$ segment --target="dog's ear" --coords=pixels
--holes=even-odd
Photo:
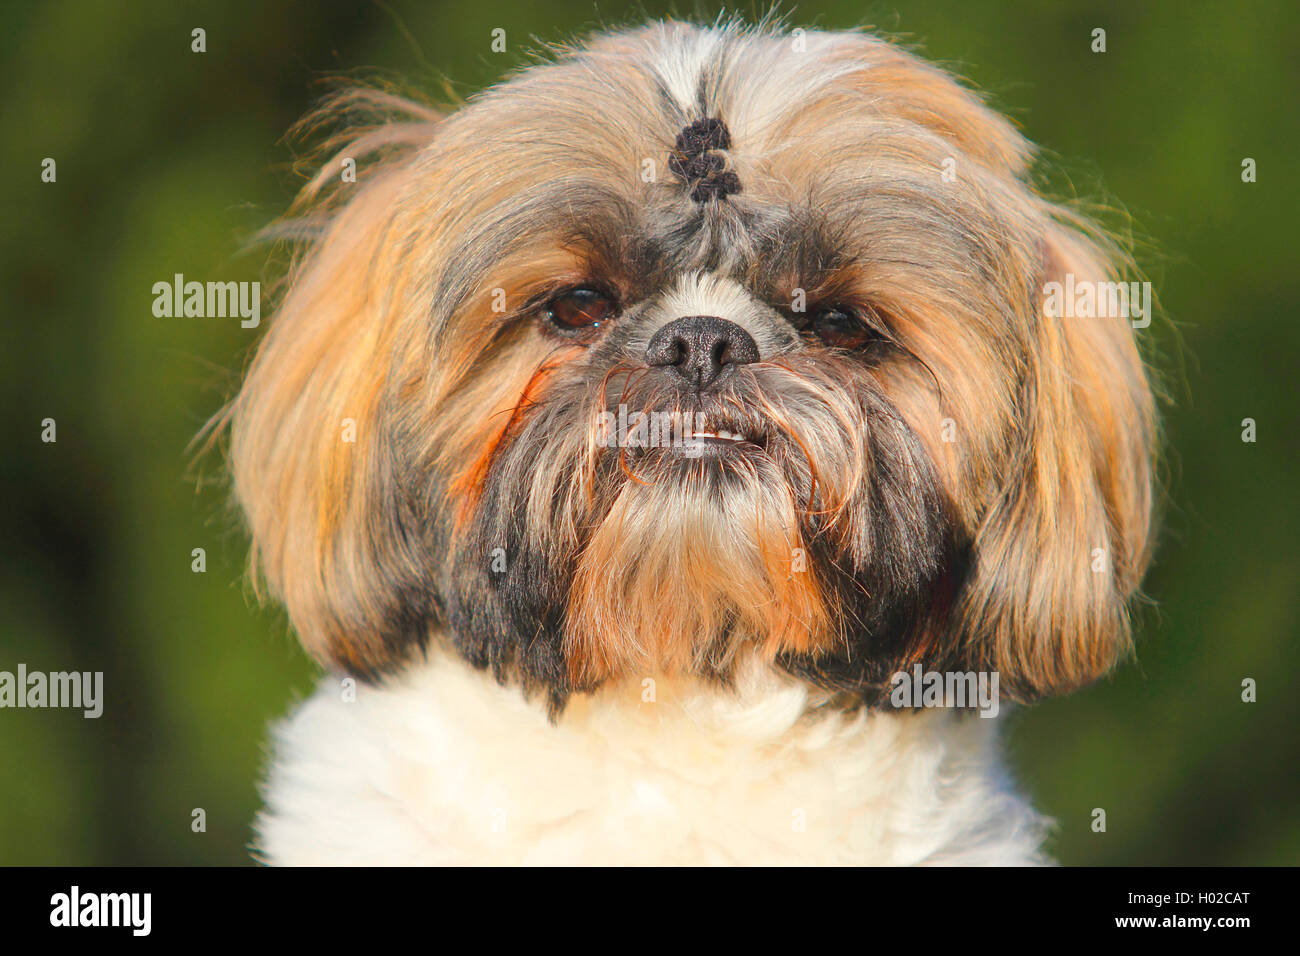
[[[1116,281],[1115,256],[1082,232],[1052,217],[1044,224],[1040,274],[1032,277],[1033,317],[1021,387],[1019,431],[999,492],[982,518],[973,543],[970,571],[953,613],[965,662],[999,672],[1003,687],[1013,698],[1028,699],[1075,689],[1104,674],[1131,649],[1128,604],[1137,589],[1150,556],[1153,501],[1154,401],[1129,317],[1092,317],[1064,306],[1063,297],[1090,284]]]
[[[289,274],[284,297],[249,368],[241,391],[228,410],[231,427],[230,454],[235,492],[252,533],[254,573],[285,606],[303,645],[316,657],[356,674],[373,675],[425,638],[419,583],[428,563],[413,535],[386,441],[383,405],[404,281],[395,225],[401,194],[411,174],[410,152],[431,140],[437,118],[426,109],[380,94],[354,94],[331,109],[377,106],[405,113],[405,119],[372,126],[333,144],[343,147],[305,191],[285,230],[308,247]],[[345,156],[361,167],[350,181]]]

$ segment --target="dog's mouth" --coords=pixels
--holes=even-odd
[[[649,447],[639,450],[646,455],[660,455],[675,459],[724,458],[734,456],[751,456],[765,453],[768,447],[766,432],[757,421],[742,421],[739,417],[705,416],[688,416],[684,419],[682,427],[659,435],[659,440],[649,443]]]
[[[607,407],[598,413],[594,428],[597,447],[627,467],[637,467],[636,474],[644,474],[643,469],[688,464],[702,460],[739,463],[777,456],[780,449],[772,440],[780,432],[761,413],[757,402],[749,402],[738,396],[729,396],[727,400],[690,403],[647,403],[642,405],[626,402]]]
[[[679,444],[671,445],[668,450],[675,455],[688,458],[718,457],[759,454],[766,451],[766,441],[761,433],[745,432],[735,425],[730,428],[716,426],[710,429],[696,430],[685,435]]]
[[[727,444],[735,444],[745,442],[747,437],[742,433],[732,433],[725,430],[720,430],[716,432],[700,431],[687,436],[687,441],[692,441]]]

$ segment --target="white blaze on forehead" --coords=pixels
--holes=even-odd
[[[669,94],[686,115],[698,119],[702,104],[706,114],[722,119],[731,131],[734,147],[741,151],[765,150],[773,144],[763,143],[765,131],[805,106],[821,88],[842,77],[871,67],[871,63],[860,55],[834,55],[853,42],[845,37],[814,30],[790,31],[783,36],[730,26],[723,29],[700,29],[672,23],[660,24],[651,66]],[[707,92],[715,102],[699,103],[701,82],[708,77]]]
[[[661,41],[659,57],[653,65],[665,88],[684,112],[689,114],[697,110],[697,96],[701,74],[711,64],[717,65],[718,49],[723,44],[723,34],[713,30],[702,31],[685,28],[679,24],[662,24],[664,35]]]

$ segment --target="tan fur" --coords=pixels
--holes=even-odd
[[[838,236],[840,261],[827,263],[810,296],[864,303],[903,349],[870,371],[936,467],[954,539],[971,548],[972,569],[951,610],[936,595],[933,620],[903,660],[925,655],[1002,672],[1004,690],[1023,698],[1074,688],[1099,676],[1130,649],[1127,609],[1151,554],[1154,406],[1132,333],[1123,320],[1048,318],[1024,293],[1068,272],[1085,279],[1111,278],[1123,257],[1025,182],[1031,148],[1010,125],[941,71],[868,35],[810,33],[808,53],[791,53],[789,39],[768,31],[666,24],[595,39],[589,46],[523,73],[439,124],[428,110],[364,133],[353,147],[385,155],[318,223],[323,231],[298,267],[231,412],[235,490],[249,521],[258,565],[310,652],[343,668],[369,673],[400,662],[406,646],[389,632],[403,600],[451,559],[421,552],[420,524],[451,513],[462,537],[501,452],[537,412],[564,397],[593,412],[607,396],[574,384],[584,349],[551,340],[524,315],[529,302],[597,274],[630,302],[645,294],[618,261],[573,234],[584,215],[556,200],[491,254],[477,238],[505,211],[566,194],[607,197],[630,215],[682,188],[663,171],[654,183],[639,178],[643,157],[666,157],[677,128],[659,119],[654,77],[696,57],[716,71],[709,88],[736,141],[727,158],[745,187],[727,209],[805,210]],[[792,573],[790,553],[803,547],[798,500],[779,472],[760,464],[736,477],[747,498],[710,498],[701,482],[671,487],[621,461],[627,481],[615,489],[592,486],[603,450],[577,431],[555,436],[556,453],[532,474],[516,476],[528,540],[574,553],[563,644],[575,688],[649,672],[723,672],[742,646],[757,648],[765,660],[844,647],[852,625],[818,573]],[[807,456],[828,540],[846,548],[870,516],[849,507],[879,476],[841,436],[893,425],[865,419],[842,384],[860,373],[830,356],[818,367],[792,358],[749,371],[775,386],[755,409]],[[767,283],[780,300],[805,280],[793,261],[741,263],[736,272]],[[939,185],[945,159],[956,159],[957,185]],[[456,270],[477,254],[484,266],[462,282]],[[340,441],[343,419],[356,421],[356,444]],[[1092,571],[1094,548],[1107,554],[1110,571]],[[835,428],[804,425],[812,406]],[[945,418],[955,422],[957,443],[939,439]],[[306,191],[309,212],[330,167]],[[504,290],[507,313],[492,312],[494,289]],[[636,391],[629,377],[611,375],[605,384]],[[445,476],[435,500],[422,479]],[[399,462],[395,433],[407,442]]]

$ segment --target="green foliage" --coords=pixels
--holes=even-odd
[[[236,2],[110,4],[83,2],[6,4],[0,51],[9,87],[1,105],[4,318],[2,575],[0,585],[0,668],[104,670],[107,708],[99,721],[66,711],[0,711],[0,863],[244,863],[267,724],[310,686],[313,672],[275,611],[259,611],[243,585],[245,542],[230,511],[217,457],[192,468],[189,442],[230,392],[256,335],[233,320],[153,317],[151,284],[173,276],[259,280],[265,255],[241,252],[241,242],[284,209],[296,186],[282,134],[310,104],[321,75],[371,66],[464,96],[524,61],[520,46],[635,17],[618,6],[586,0],[352,3]],[[1297,669],[1296,347],[1300,273],[1295,264],[1299,7],[1284,0],[1229,6],[1211,2],[1048,4],[937,0],[864,10],[858,3],[809,0],[793,21],[842,28],[864,22],[904,35],[984,88],[1058,161],[1081,198],[1128,210],[1139,236],[1138,255],[1173,326],[1151,328],[1170,391],[1167,530],[1147,589],[1157,605],[1141,618],[1138,661],[1102,686],[1016,714],[1008,740],[1013,764],[1043,811],[1059,820],[1057,851],[1063,863],[1232,864],[1300,862]],[[511,53],[491,53],[489,32],[506,28]],[[57,419],[58,443],[41,444],[40,421]],[[1089,831],[1092,808],[1107,809],[1108,833]],[[57,159],[57,184],[40,182],[42,158]],[[1258,681],[1258,703],[1240,702],[1242,678]],[[1092,28],[1107,29],[1107,53],[1090,52]],[[1257,419],[1258,442],[1241,442],[1241,419]],[[190,52],[192,28],[207,30],[207,53]],[[1258,183],[1241,182],[1241,160],[1258,161]],[[207,549],[207,573],[190,571],[194,547]],[[190,832],[191,811],[207,810],[207,833]]]

